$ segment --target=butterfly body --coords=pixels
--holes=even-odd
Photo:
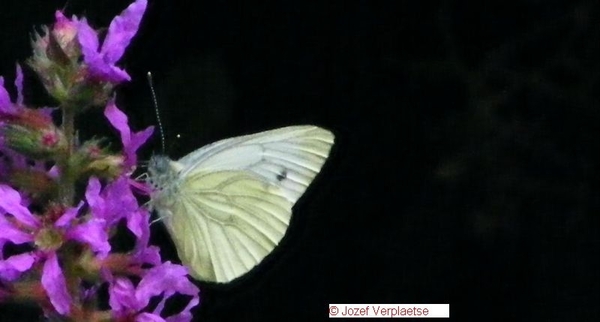
[[[259,263],[275,248],[285,234],[291,218],[291,209],[320,170],[328,155],[334,138],[331,132],[315,126],[292,126],[254,134],[222,140],[201,148],[176,161],[171,160],[165,156],[155,156],[151,158],[148,169],[149,182],[156,189],[151,198],[150,206],[158,212],[174,242],[181,260],[189,269],[192,276],[200,280],[215,282],[228,282],[246,273]]]

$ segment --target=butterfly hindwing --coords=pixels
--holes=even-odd
[[[219,172],[197,173],[194,178],[185,181],[182,186],[184,192],[175,211],[179,216],[175,215],[165,219],[167,227],[171,226],[174,241],[182,262],[192,268],[191,272],[194,277],[203,280],[222,282],[230,281],[250,270],[272,251],[284,235],[291,216],[291,203],[279,194],[269,190],[278,188],[268,186],[253,176],[241,171],[217,171]],[[176,231],[184,231],[187,233],[179,235]]]

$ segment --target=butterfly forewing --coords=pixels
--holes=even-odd
[[[328,155],[333,141],[332,132],[313,126],[294,126],[218,141],[193,152],[173,164],[172,169],[182,169],[177,172],[177,180],[161,185],[178,185],[159,190],[153,199],[171,201],[159,203],[155,205],[175,243],[182,262],[189,267],[191,275],[201,280],[216,282],[228,282],[244,274],[254,267],[272,251],[284,236],[291,218],[291,209],[320,170]],[[156,169],[150,169],[150,174],[156,176]]]

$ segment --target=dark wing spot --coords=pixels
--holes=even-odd
[[[280,173],[278,175],[277,173],[276,179],[281,182],[282,181],[287,178],[287,171],[286,169],[282,169]]]

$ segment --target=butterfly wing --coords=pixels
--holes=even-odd
[[[331,132],[315,126],[293,126],[219,141],[204,147],[184,157],[177,162],[182,169],[179,175],[181,180],[178,198],[172,208],[173,215],[166,218],[165,223],[171,234],[182,262],[189,267],[193,276],[202,280],[218,282],[228,282],[246,273],[264,259],[275,247],[283,237],[290,221],[292,207],[305,191],[323,165],[330,151],[334,138]]]

